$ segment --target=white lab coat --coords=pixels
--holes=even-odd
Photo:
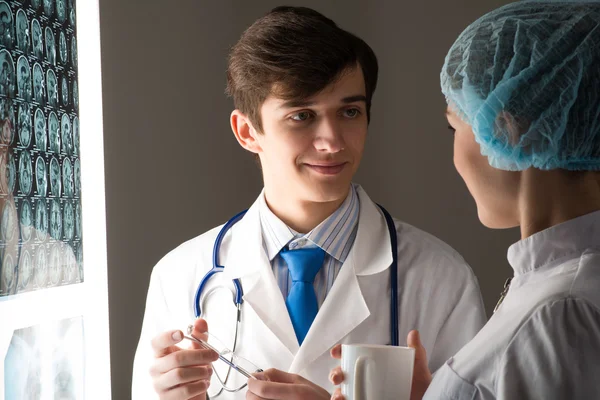
[[[509,249],[508,258],[514,270],[514,276],[507,295],[501,306],[475,338],[443,366],[438,371],[424,398],[428,400],[492,400],[533,399],[556,400],[600,399],[600,276],[600,211],[572,220],[543,231],[515,244]]]
[[[220,257],[226,271],[214,278],[206,291],[218,285],[231,285],[231,279],[240,277],[244,292],[241,325],[236,352],[263,369],[274,368],[299,374],[331,391],[335,388],[328,382],[329,371],[339,363],[330,357],[329,351],[336,343],[363,343],[390,344],[390,281],[389,269],[392,259],[390,240],[386,222],[380,211],[359,186],[360,211],[357,234],[354,244],[303,343],[299,347],[282,295],[263,247],[257,203],[253,205],[243,219],[234,226],[223,241]],[[472,338],[485,323],[485,314],[478,284],[470,268],[454,250],[436,238],[407,224],[396,221],[398,240],[398,278],[399,340],[402,345],[410,329],[419,329],[422,333],[422,340],[430,358],[430,367],[434,370]],[[183,244],[165,256],[153,270],[142,331],[135,359],[132,390],[134,400],[156,398],[148,371],[153,359],[150,342],[155,335],[166,330],[183,329],[194,320],[193,301],[197,285],[212,265],[212,248],[220,226]],[[204,308],[210,331],[231,347],[235,328],[236,315],[231,293],[224,290],[218,290],[207,298]],[[245,389],[235,395],[226,393],[217,398],[245,399]],[[209,395],[218,388],[214,375]]]

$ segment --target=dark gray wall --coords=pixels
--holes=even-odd
[[[100,0],[103,74],[110,316],[113,399],[129,399],[132,361],[138,338],[151,268],[164,254],[182,242],[222,222],[251,203],[260,191],[261,179],[252,157],[242,152],[230,131],[228,119],[233,104],[224,95],[227,50],[250,23],[281,2],[271,1],[205,1],[195,0],[147,1]],[[438,236],[458,250],[472,266],[479,280],[489,314],[510,271],[505,258],[508,245],[518,239],[518,231],[492,231],[479,224],[474,203],[452,164],[452,138],[443,115],[445,103],[439,89],[439,72],[447,49],[465,26],[482,14],[508,1],[476,0],[411,2],[323,1],[290,1],[286,4],[313,6],[372,45],[380,61],[380,81],[374,100],[372,120],[366,154],[356,180],[364,186],[372,198],[386,206],[396,216]]]

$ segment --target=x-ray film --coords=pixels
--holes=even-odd
[[[79,102],[78,89],[76,18],[75,2],[71,0],[38,0],[0,1],[0,297],[10,297],[22,293],[83,282],[81,199],[81,166],[79,158],[80,133],[78,111]]]
[[[101,250],[104,238],[94,237],[104,226],[103,218],[92,218],[105,206],[99,202],[103,195],[96,192],[102,185],[86,186],[86,208],[82,208],[82,167],[85,180],[102,173],[102,158],[99,152],[89,152],[89,160],[81,161],[81,138],[79,110],[79,78],[77,24],[85,44],[81,55],[89,54],[83,61],[92,60],[90,52],[100,55],[99,46],[92,37],[99,35],[96,6],[84,0],[0,0],[0,400],[109,398],[109,376],[107,358],[108,332],[103,332],[108,319],[103,308],[106,300],[102,274],[107,271],[104,259],[98,263],[97,251]],[[100,101],[101,88],[94,88],[99,69],[92,78],[83,80],[85,115],[83,145],[94,146],[94,140],[101,139],[101,116],[93,102]],[[85,263],[83,247],[95,263]],[[91,74],[98,63],[84,65]],[[82,21],[77,22],[77,2]]]
[[[43,323],[14,331],[4,361],[4,398],[8,400],[27,399],[51,399],[78,400],[84,398],[85,357],[84,352],[84,326],[82,317],[76,317],[56,321]]]

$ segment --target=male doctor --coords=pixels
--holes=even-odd
[[[391,344],[391,285],[397,285],[400,344],[411,329],[419,329],[433,371],[471,339],[486,321],[477,282],[469,266],[455,251],[435,237],[397,220],[398,281],[390,282],[391,240],[384,215],[361,187],[351,182],[362,156],[367,135],[371,101],[376,86],[378,67],[374,52],[363,40],[339,28],[334,22],[315,11],[301,7],[278,7],[249,27],[231,50],[227,74],[228,90],[236,105],[229,122],[241,147],[258,156],[263,173],[264,189],[246,214],[226,235],[219,256],[226,272],[215,275],[203,292],[201,317],[195,321],[194,336],[200,336],[208,330],[230,349],[236,344],[235,354],[267,371],[249,380],[232,369],[226,386],[238,392],[223,391],[215,370],[224,381],[227,373],[224,362],[216,361],[216,354],[182,338],[182,331],[194,318],[194,297],[197,285],[212,266],[212,250],[220,226],[189,241],[167,254],[153,270],[141,336],[134,363],[133,399],[243,399],[329,399],[333,387],[326,378],[335,363],[328,351],[337,343]],[[232,301],[232,279],[239,279],[244,292],[239,330],[236,336],[236,309]]]

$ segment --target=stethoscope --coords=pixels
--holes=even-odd
[[[398,264],[397,237],[396,228],[392,218],[388,211],[380,205],[378,205],[385,217],[390,239],[392,254],[392,262],[390,272],[391,285],[390,324],[391,345],[395,346],[399,346],[398,300]],[[211,277],[220,272],[224,272],[225,266],[219,264],[219,255],[221,244],[226,233],[246,214],[247,210],[244,210],[233,217],[222,227],[216,239],[213,247],[212,262],[212,268],[201,280],[196,292],[194,300],[194,309],[195,317],[198,318],[202,315],[203,303],[208,296],[214,291],[223,288],[219,286],[213,288],[202,297],[204,289]],[[243,301],[243,291],[241,283],[239,279],[232,279],[235,291],[233,300],[237,310],[237,317],[233,347],[231,351],[235,353],[241,319],[241,308]],[[244,388],[230,389],[226,385],[232,366],[230,364],[224,382],[217,373],[217,377],[223,387],[217,394],[211,397],[216,397],[224,390],[231,392],[236,392]]]

